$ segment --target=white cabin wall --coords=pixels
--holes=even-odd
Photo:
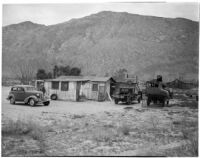
[[[58,98],[62,100],[65,100],[76,101],[76,88],[77,82],[69,82],[69,84],[68,91],[61,91],[61,87],[60,85],[60,90],[58,94]]]
[[[59,88],[58,90],[52,89],[52,82],[50,81],[46,81],[44,85],[46,90],[46,94],[50,97],[52,94],[56,94],[58,98],[59,99],[63,100],[67,100],[76,101],[76,84],[78,83],[74,82],[69,82],[69,84],[68,91],[61,91],[61,83],[59,80]]]

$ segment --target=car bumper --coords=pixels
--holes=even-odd
[[[40,103],[50,102],[50,99],[48,98],[41,99],[39,98],[37,102]]]

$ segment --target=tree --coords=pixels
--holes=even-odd
[[[48,77],[48,76],[45,71],[44,69],[38,69],[38,71],[36,75],[36,78],[39,79],[47,79]]]
[[[79,76],[81,73],[81,69],[76,67],[71,68],[71,67],[67,65],[68,66],[59,66],[55,65],[53,70],[53,74],[54,78],[64,75],[65,76],[71,76],[69,75],[73,76],[71,75],[75,76]]]
[[[75,76],[79,76],[81,73],[81,69],[76,67],[75,67],[71,69],[70,74],[70,75]]]
[[[114,74],[113,78],[116,80],[124,80],[126,77],[128,71],[125,69],[120,69],[118,70],[114,73]]]
[[[63,68],[63,75],[67,75],[65,76],[70,75],[71,70],[70,66],[66,66],[64,67]]]
[[[55,65],[53,69],[53,76],[54,78],[58,77],[58,73],[59,69],[57,65]]]
[[[48,80],[49,79],[52,79],[53,77],[52,73],[50,71],[47,75]]]
[[[29,82],[30,81],[34,79],[37,68],[36,68],[37,66],[36,62],[33,60],[24,60],[20,59],[16,61],[15,61],[11,67],[11,70],[17,79],[21,81],[22,84],[28,84]]]

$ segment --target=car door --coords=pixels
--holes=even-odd
[[[24,101],[25,99],[25,91],[23,87],[18,87],[16,92],[15,93],[15,97],[16,101]]]

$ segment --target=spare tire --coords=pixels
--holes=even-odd
[[[52,94],[51,97],[52,100],[57,100],[57,95],[56,94]]]

